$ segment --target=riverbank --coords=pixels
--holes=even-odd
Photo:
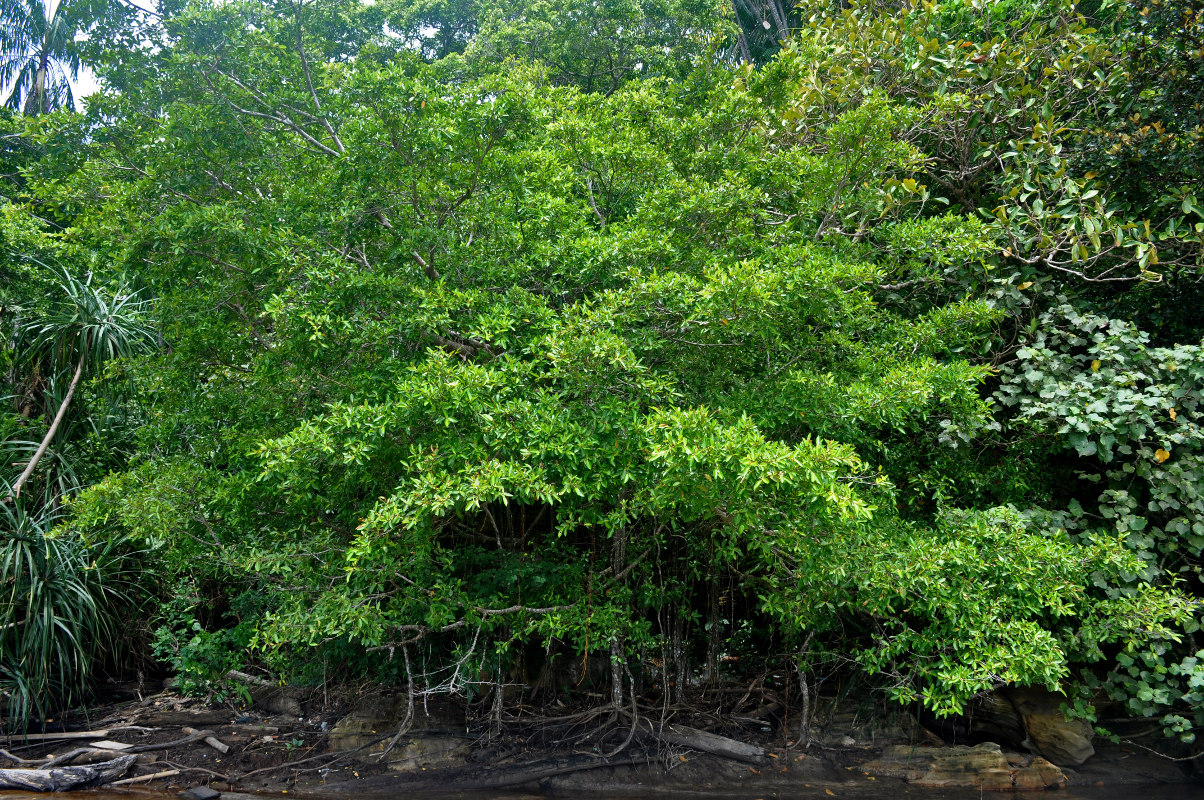
[[[522,709],[506,718],[475,718],[467,707],[435,698],[412,705],[406,695],[320,696],[287,688],[257,686],[246,706],[207,704],[166,692],[111,704],[84,716],[48,721],[48,732],[30,740],[8,739],[9,767],[42,763],[78,752],[66,764],[92,763],[127,752],[136,759],[119,786],[179,791],[202,787],[218,792],[350,798],[396,797],[399,793],[577,793],[638,796],[704,791],[714,795],[771,796],[814,789],[820,796],[889,797],[909,790],[933,796],[965,790],[1010,792],[1053,788],[1092,791],[1159,785],[1196,792],[1197,782],[1188,767],[1133,746],[1094,742],[1094,753],[1080,765],[1057,764],[1040,754],[1000,742],[952,744],[905,714],[873,717],[836,702],[814,720],[810,744],[804,748],[791,736],[798,719],[762,709],[721,717],[662,709],[659,716],[645,709],[634,718],[607,707],[554,715]]]

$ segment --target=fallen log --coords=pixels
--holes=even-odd
[[[95,758],[90,755],[99,752],[90,747],[80,747],[56,756],[51,756],[38,766],[39,769],[50,769],[62,766],[77,765],[75,762],[85,756],[90,756],[91,761],[82,761],[79,763],[103,763],[113,759],[115,754],[111,752],[105,752],[103,758]]]
[[[230,711],[213,710],[196,712],[186,711],[150,711],[141,715],[140,720],[148,726],[159,728],[168,728],[184,726],[192,726],[198,728],[227,724],[231,722],[235,715]]]
[[[638,729],[642,736],[646,737],[650,736],[665,743],[684,747],[714,755],[753,764],[764,764],[768,758],[763,748],[726,737],[681,725],[668,725],[658,726],[646,718],[641,718]]]
[[[104,763],[85,766],[74,766],[46,769],[0,769],[0,789],[7,789],[40,792],[59,792],[80,788],[108,784],[128,771],[137,758],[131,755],[125,755]]]
[[[55,768],[83,758],[97,758],[92,754],[104,752],[107,757],[111,757],[112,753],[97,749],[90,745],[83,747],[79,747],[62,754],[38,760],[19,759],[0,749],[0,753],[23,764],[34,765],[43,770]],[[141,754],[169,749],[191,743],[199,739],[205,739],[212,736],[212,731],[196,731],[186,727],[184,732],[191,731],[185,737],[169,742],[136,746],[126,745],[124,751],[131,754]]]
[[[226,678],[236,679],[242,682],[262,687],[276,687],[277,684],[262,678],[250,675],[246,673],[235,670],[231,670],[226,673]]]
[[[95,764],[105,762],[114,759],[118,754],[110,750],[88,748],[88,747],[74,749],[61,755],[39,760],[25,762],[30,766],[41,769],[47,769],[62,766],[72,765]],[[147,759],[154,759],[153,755],[147,753],[136,756],[140,763]]]

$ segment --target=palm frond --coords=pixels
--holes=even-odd
[[[10,84],[11,90],[4,104],[5,107],[15,111],[21,111],[28,97],[34,90],[36,83],[36,73],[37,69],[36,60],[31,59],[15,66],[19,67],[16,77],[11,79]]]
[[[32,114],[75,104],[71,81],[76,78],[82,65],[77,34],[90,26],[105,9],[99,0],[64,0],[52,7],[48,0],[0,0],[0,92],[8,91],[4,107]],[[43,62],[46,66],[41,94],[37,96],[38,89],[37,72]]]

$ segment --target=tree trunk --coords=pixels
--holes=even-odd
[[[719,653],[721,642],[721,622],[720,611],[721,587],[718,575],[712,576],[709,587],[709,624],[706,672],[706,682],[709,687],[718,686],[720,682],[719,673]]]
[[[617,635],[611,639],[610,646],[611,699],[612,705],[617,713],[621,711],[624,697],[622,682],[622,673],[626,663],[625,650],[621,638]]]
[[[814,630],[808,632],[807,636],[800,650],[798,662],[798,674],[800,687],[802,710],[801,714],[798,744],[805,750],[810,745],[811,705],[810,689],[806,669],[806,660],[810,645],[814,634]]]
[[[773,17],[776,30],[775,39],[780,41],[788,35],[789,27],[786,14],[782,8],[779,0],[772,0],[769,4],[769,9]]]
[[[626,657],[623,639],[617,632],[610,640],[611,701],[616,713],[621,712],[623,704],[623,671],[626,666]],[[612,568],[615,576],[622,576],[625,565],[625,554],[627,539],[627,531],[625,525],[613,534],[612,549]]]
[[[39,57],[39,65],[35,75],[35,82],[33,91],[30,96],[26,98],[26,104],[25,113],[29,115],[48,113],[48,104],[46,100],[45,93],[48,65],[48,44],[44,39]],[[53,25],[53,18],[48,21],[48,29],[47,36],[49,36],[49,26]]]
[[[684,703],[684,695],[689,673],[687,661],[688,656],[685,647],[685,621],[686,617],[681,608],[675,606],[672,627],[672,645],[673,665],[675,672],[673,683],[673,702],[680,705]],[[668,679],[668,667],[666,670]]]
[[[87,356],[81,356],[68,390],[47,432],[35,453],[28,463],[25,469],[14,485],[11,492],[6,501],[19,497],[21,489],[31,475],[53,439],[71,401],[82,376]]]

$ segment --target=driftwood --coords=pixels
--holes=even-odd
[[[212,736],[213,732],[208,730],[196,731],[181,738],[168,742],[157,744],[150,744],[131,747],[127,752],[134,753],[141,753],[168,749],[190,743],[199,739]]]
[[[188,735],[194,735],[203,736],[205,744],[223,754],[229,753],[230,748],[228,745],[211,735],[203,735],[210,732],[201,732],[189,727],[183,727],[182,732]]]
[[[60,767],[103,763],[113,759],[118,755],[114,752],[95,749],[89,746],[77,748],[56,756],[51,756],[37,763],[37,768],[45,770]]]
[[[137,759],[131,755],[126,755],[100,764],[84,766],[74,766],[45,769],[0,769],[0,789],[7,789],[40,792],[58,792],[91,786],[103,785],[111,782],[129,770]]]
[[[176,776],[180,774],[180,770],[174,769],[163,771],[135,777],[120,780],[107,784],[110,786],[120,786],[146,782],[163,778]]]
[[[223,754],[227,754],[230,750],[230,746],[214,737],[210,736],[204,738],[205,744]]]
[[[91,738],[102,738],[109,735],[111,729],[104,729],[100,730],[50,733],[9,734],[9,739],[18,739],[32,742],[35,741],[51,741],[68,739]]]
[[[0,748],[0,756],[4,757],[13,762],[23,765],[27,764],[40,765],[45,759],[38,759],[28,760],[13,754],[7,750]]]
[[[25,766],[42,769],[71,765],[95,764],[111,760],[120,754],[102,749],[78,748],[62,755],[50,758],[25,762]],[[155,756],[149,752],[135,756],[140,764],[154,760]]]
[[[127,754],[139,754],[170,749],[202,739],[208,743],[208,739],[213,738],[213,732],[207,730],[201,731],[185,728],[186,736],[169,742],[143,745],[126,745],[114,742],[100,742],[71,750],[62,754],[41,759],[22,759],[4,750],[0,750],[0,754],[22,765],[42,770],[48,770],[76,762],[94,762],[112,758],[114,752],[102,746],[107,744],[111,748],[119,745]],[[217,740],[212,739],[219,744],[224,744]]]
[[[643,737],[650,737],[669,744],[685,747],[702,752],[751,764],[764,764],[768,758],[763,748],[711,733],[680,725],[668,725],[658,726],[646,718],[641,718],[638,730]]]

